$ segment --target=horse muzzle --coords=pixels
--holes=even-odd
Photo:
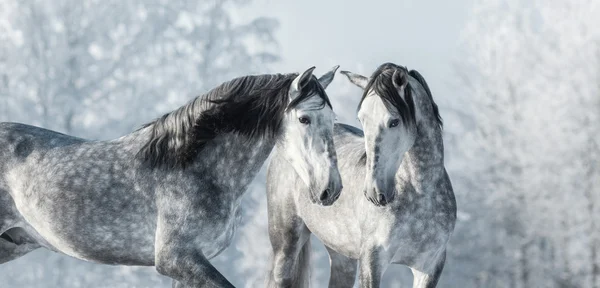
[[[394,193],[392,193],[393,189],[381,189],[376,186],[378,185],[368,185],[365,187],[364,194],[365,196],[369,201],[377,206],[384,206],[392,202],[394,197]],[[387,194],[386,191],[391,191]]]
[[[329,206],[333,204],[337,200],[341,194],[343,187],[341,180],[341,176],[340,175],[336,168],[335,171],[330,173],[329,181],[326,187],[323,191],[317,191],[319,196],[318,197],[317,203],[323,206]]]

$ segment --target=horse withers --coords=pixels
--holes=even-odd
[[[360,287],[379,287],[382,274],[391,263],[403,264],[411,268],[414,276],[413,287],[435,287],[445,264],[445,247],[454,228],[456,216],[456,204],[451,184],[444,166],[441,119],[425,79],[415,70],[410,71],[395,64],[387,63],[380,66],[369,78],[346,71],[342,72],[350,81],[363,89],[358,115],[364,130],[342,124],[335,124],[334,137],[344,188],[339,199],[331,207],[314,206],[307,196],[307,187],[300,181],[293,168],[284,161],[282,156],[275,155],[269,166],[267,186],[270,237],[274,255],[268,281],[270,287],[306,287],[308,283],[309,238],[312,232],[325,244],[330,257],[331,271],[329,287],[353,287],[358,268]]]
[[[14,123],[0,123],[0,264],[12,260],[41,246],[80,259],[107,264],[156,266],[158,272],[174,279],[174,287],[234,287],[208,262],[229,245],[236,227],[241,197],[275,146],[293,163],[304,184],[310,187],[308,196],[317,204],[329,205],[339,196],[341,185],[333,142],[334,113],[324,88],[332,81],[337,67],[318,79],[312,75],[313,67],[301,74],[244,76],[224,83],[176,110],[123,137],[108,141],[90,141],[27,125]]]

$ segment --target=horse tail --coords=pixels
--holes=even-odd
[[[296,270],[297,272],[293,281],[292,287],[310,287],[310,269],[311,243],[310,236],[301,249],[298,256],[296,264]]]

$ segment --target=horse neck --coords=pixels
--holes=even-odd
[[[226,133],[216,137],[205,144],[202,150],[197,155],[195,160],[184,169],[189,173],[193,173],[212,182],[211,184],[215,185],[224,191],[231,191],[234,199],[239,199],[246,190],[247,187],[255,177],[275,146],[277,135],[272,137],[248,137],[234,133]],[[112,141],[120,142],[125,147],[135,153],[140,149],[147,140],[151,132],[151,127],[146,127]]]
[[[422,121],[417,124],[418,133],[414,145],[405,155],[399,169],[396,174],[396,179],[397,183],[404,183],[408,182],[413,186],[417,193],[431,193],[435,186],[431,184],[436,182],[445,175],[442,134],[441,129],[434,119],[430,121]]]
[[[122,136],[116,139],[110,141],[114,143],[118,143],[124,147],[128,150],[131,150],[132,153],[137,153],[141,147],[145,144],[150,136],[151,132],[151,126],[147,126],[149,127],[144,127],[130,133]]]
[[[196,160],[190,168],[209,177],[213,183],[225,191],[232,191],[236,199],[243,195],[247,187],[255,177],[273,149],[275,145],[276,141],[275,137],[247,137],[234,133],[227,133],[219,136],[208,142],[203,149],[198,155]]]

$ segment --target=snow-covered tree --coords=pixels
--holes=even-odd
[[[94,1],[83,1],[64,0],[51,2],[33,0],[29,1],[2,1],[5,22],[0,33],[7,39],[3,42],[3,65],[8,72],[9,98],[13,98],[9,117],[69,133],[83,134],[91,128],[106,126],[121,133],[169,108],[181,103],[221,82],[242,74],[259,71],[260,66],[277,60],[273,30],[278,23],[273,19],[260,17],[248,23],[238,24],[232,23],[228,10],[248,1]],[[130,112],[134,106],[140,113],[133,116]],[[93,136],[106,136],[106,131]]]
[[[461,142],[473,169],[462,171],[478,179],[465,204],[473,212],[467,227],[482,230],[467,237],[453,240],[456,255],[467,255],[469,250],[479,255],[465,260],[479,262],[472,276],[476,281],[472,286],[509,287],[599,287],[598,224],[600,213],[596,205],[600,192],[598,166],[600,162],[599,130],[600,92],[598,82],[600,71],[600,9],[598,1],[544,1],[492,0],[475,3],[472,17],[463,34],[464,56],[457,65],[463,74],[466,98],[473,100],[471,109],[477,125]],[[479,249],[474,252],[467,243],[462,247],[456,241],[476,242]]]

